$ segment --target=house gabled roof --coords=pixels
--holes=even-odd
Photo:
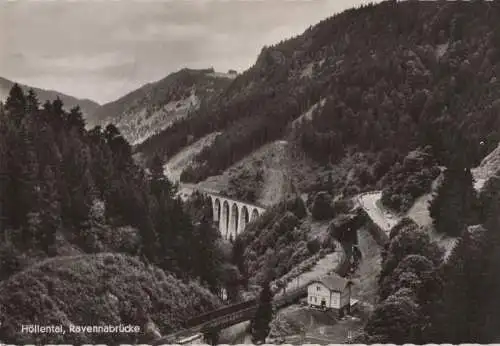
[[[310,284],[316,283],[320,283],[322,284],[332,291],[341,292],[347,287],[347,285],[351,283],[350,281],[336,274],[331,274],[320,279],[310,282]]]

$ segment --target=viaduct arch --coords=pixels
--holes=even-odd
[[[219,231],[225,240],[226,239],[234,238],[245,230],[247,224],[262,215],[266,210],[261,206],[256,205],[240,201],[219,195],[218,194],[205,192],[206,195],[210,197],[212,205],[214,221],[219,224]]]
[[[248,223],[261,216],[266,210],[264,206],[249,203],[223,196],[213,191],[203,189],[199,189],[192,185],[188,184],[183,184],[182,188],[179,192],[180,197],[184,200],[195,191],[199,192],[210,198],[212,206],[214,223],[215,221],[218,225],[219,231],[224,239],[237,238],[235,237],[244,231]]]

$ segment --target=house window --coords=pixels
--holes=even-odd
[[[317,291],[320,291],[321,290],[320,286],[315,287],[317,288]]]

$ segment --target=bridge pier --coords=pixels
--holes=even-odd
[[[213,221],[219,224],[219,231],[224,239],[228,239],[232,236],[233,240],[238,235],[244,231],[248,223],[254,220],[263,214],[265,210],[263,207],[225,197],[214,193],[203,192],[210,197],[213,211]]]
[[[219,222],[220,220],[220,213],[221,207],[219,199],[214,202],[212,201],[213,214],[213,218],[214,222]]]

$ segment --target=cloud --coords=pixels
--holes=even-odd
[[[0,3],[0,22],[3,26],[0,35],[0,76],[44,88],[50,88],[80,97],[90,98],[100,102],[110,101],[147,82],[160,79],[182,67],[204,68],[212,66],[216,69],[224,71],[230,68],[242,70],[253,64],[263,45],[270,45],[300,33],[310,26],[338,11],[365,1],[361,0],[255,0],[251,1],[231,0],[148,0],[94,1],[17,1]]]
[[[200,24],[185,25],[178,23],[149,23],[142,28],[133,28],[127,27],[117,31],[114,37],[118,40],[128,42],[138,42],[142,41],[151,42],[159,41],[164,42],[170,42],[200,39],[206,37],[210,33],[207,28]]]
[[[116,67],[120,67],[132,65],[135,63],[133,57],[120,54],[117,52],[105,52],[107,53],[102,53],[90,55],[75,55],[77,54],[57,57],[42,57],[32,61],[31,64],[37,66],[43,70],[49,70],[58,71],[62,73],[65,73],[73,71],[90,72],[100,72],[106,69]]]

